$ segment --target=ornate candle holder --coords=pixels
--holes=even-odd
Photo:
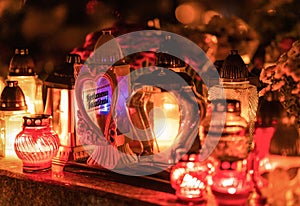
[[[212,87],[208,90],[210,100],[218,99],[221,93],[224,92],[226,99],[232,99],[239,100],[241,104],[241,116],[246,119],[249,124],[251,143],[253,139],[254,126],[256,119],[256,114],[258,103],[258,94],[256,86],[250,84],[248,75],[249,73],[247,68],[243,60],[239,54],[237,50],[232,50],[231,52],[224,61],[221,67],[219,72],[220,76],[220,80],[219,84]]]

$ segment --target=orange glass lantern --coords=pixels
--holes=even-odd
[[[52,129],[51,124],[51,120],[50,115],[45,115],[38,115],[24,116],[23,119],[24,119],[23,130],[17,134],[14,144],[14,148],[17,155],[23,162],[23,172],[31,172],[45,170],[50,169],[52,164],[52,158],[57,154],[59,147],[59,138],[57,134]]]

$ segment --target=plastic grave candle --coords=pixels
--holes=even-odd
[[[15,156],[13,145],[14,143],[15,137],[22,129],[22,117],[27,114],[27,106],[24,94],[22,90],[18,85],[18,81],[6,81],[7,84],[1,94],[0,101],[0,138],[2,142],[2,149],[0,149],[0,156]]]
[[[15,49],[15,53],[10,62],[9,69],[9,74],[7,77],[8,80],[14,81],[18,81],[20,87],[24,93],[29,113],[33,114],[38,113],[42,113],[44,107],[42,94],[43,84],[42,80],[40,80],[34,70],[35,68],[35,64],[33,58],[30,56],[28,47],[27,48]]]

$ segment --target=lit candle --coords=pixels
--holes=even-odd
[[[5,145],[4,149],[2,151],[3,154],[0,154],[0,156],[16,156],[14,149],[14,143],[15,137],[22,129],[22,124],[23,120],[22,117],[27,114],[27,107],[24,94],[19,86],[17,81],[7,81],[7,85],[4,89],[1,94],[0,101],[0,138]],[[5,153],[3,152],[5,148]]]
[[[223,205],[246,205],[250,192],[252,191],[253,185],[250,179],[247,178],[247,174],[242,172],[226,170],[220,170],[212,177],[213,183],[211,186],[212,193],[213,193],[215,197],[217,202],[221,203]]]
[[[172,144],[178,133],[179,127],[180,118],[179,107],[175,98],[173,95],[167,92],[163,92],[161,93],[157,93],[155,98],[153,111],[153,118],[154,132],[159,150],[161,152],[162,152],[169,148]]]
[[[25,96],[26,103],[28,108],[28,112],[32,114],[39,113],[43,113],[43,109],[44,105],[43,102],[42,93],[43,85],[42,80],[39,79],[34,70],[35,68],[35,64],[32,57],[31,57],[27,48],[22,49],[16,49],[14,55],[11,59],[9,67],[9,74],[7,77],[8,80],[14,81],[18,81],[18,84],[22,90]]]
[[[202,162],[198,160],[199,154],[192,154],[190,155],[184,155],[182,159],[173,167],[170,174],[170,178],[172,187],[176,190],[176,195],[179,199],[184,201],[203,202],[207,200],[207,186],[208,184],[207,179],[210,169],[206,161]]]

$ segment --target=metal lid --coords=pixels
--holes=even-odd
[[[26,116],[23,117],[24,123],[23,121],[23,126],[29,127],[33,127],[46,126],[50,125],[51,118],[50,117],[52,116],[45,114],[35,114]]]
[[[177,50],[176,46],[177,44],[172,40],[171,35],[167,35],[165,38],[165,39],[160,46],[160,52],[156,53],[156,66],[158,66],[168,68],[172,68],[185,67],[186,65],[184,61],[170,54],[168,54],[168,51],[172,50],[173,51]]]
[[[231,50],[231,54],[228,55],[224,61],[221,68],[220,69],[220,75],[221,81],[226,82],[234,82],[247,81],[248,79],[249,72],[242,58],[238,53],[238,50]]]
[[[101,65],[106,65],[111,66],[123,59],[123,54],[119,44],[115,38],[112,34],[111,30],[103,30],[101,35],[98,39],[95,45],[93,53],[87,61],[92,64]]]
[[[0,110],[5,111],[14,111],[27,110],[27,105],[25,100],[25,96],[22,90],[18,85],[18,81],[6,81],[7,84],[3,90],[1,94],[0,101]]]
[[[28,48],[17,48],[16,50],[15,48],[15,53],[13,57],[11,59],[9,69],[9,76],[33,76],[35,75],[35,71],[34,70],[35,66],[34,62],[32,58],[29,54],[29,52]]]
[[[74,64],[79,64],[81,63],[81,59],[80,55],[71,53],[66,56],[66,57],[65,61],[54,71],[47,77],[44,84],[46,85],[54,88],[71,89],[73,88],[75,84],[74,69]]]
[[[66,63],[75,64],[81,64],[81,58],[79,54],[75,54],[71,53],[67,55],[66,58]]]

